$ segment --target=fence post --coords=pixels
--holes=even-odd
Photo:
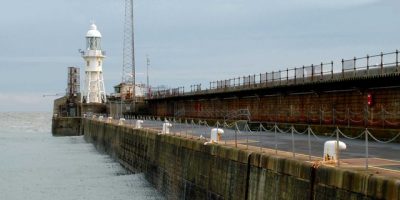
[[[263,127],[261,123],[260,124],[259,130],[260,132],[259,136],[260,146],[260,150],[261,154],[263,151],[261,142],[262,138],[261,137],[262,131],[262,127]]]
[[[315,81],[314,80],[314,66],[315,65],[311,64],[311,82]]]
[[[302,71],[303,69],[302,73],[303,79],[303,84],[305,81],[305,66],[303,64]]]
[[[289,83],[289,69],[287,67],[287,74],[286,72],[287,78],[287,86]]]
[[[275,138],[274,136],[275,144],[275,154],[277,155],[278,154],[277,151],[278,146],[277,139],[277,125],[275,122],[274,129],[274,134]]]
[[[336,134],[336,147],[337,163],[337,167],[340,167],[340,158],[339,151],[340,153],[339,148],[339,130],[337,126],[335,130]]]
[[[279,70],[279,85],[282,85],[282,79],[281,74],[281,70]]]
[[[323,63],[321,62],[320,76],[320,80],[323,80]]]
[[[311,129],[309,124],[307,129],[308,137],[308,147],[309,161],[311,161],[311,141],[309,140],[311,140],[310,136],[311,132],[310,129]]]
[[[381,75],[383,75],[383,53],[382,51],[380,55],[381,59],[381,64],[380,62],[381,68]]]
[[[342,78],[344,78],[344,59],[341,60],[342,66]]]
[[[364,133],[365,135],[365,157],[366,155],[365,160],[365,167],[367,171],[368,169],[368,163],[369,165],[368,161],[369,163],[368,159],[369,155],[368,149],[369,151],[368,144],[368,136],[369,132],[367,128],[366,128]]]
[[[369,57],[368,53],[366,57],[367,59],[367,75],[369,75]]]
[[[295,158],[295,149],[294,134],[294,129],[293,125],[291,125],[291,129],[292,143],[292,150],[293,158]]]
[[[188,127],[187,120],[186,118],[185,121],[185,130],[186,138],[188,138],[188,130],[186,129],[188,129],[187,125]]]
[[[238,129],[237,131],[238,127],[236,121],[235,123],[235,146],[237,149],[237,133]]]
[[[396,50],[396,71],[398,72],[399,71],[398,66],[399,68],[398,62],[399,64],[398,59],[398,55],[399,51],[397,50]]]
[[[353,75],[355,78],[356,74],[356,62],[357,58],[355,57],[354,56],[354,61],[353,65],[354,71],[354,75]]]
[[[248,148],[248,136],[251,130],[250,129],[250,128],[247,123],[246,121],[246,126],[249,132],[249,133],[246,133],[246,151]]]
[[[194,125],[195,125],[193,118],[191,122],[192,128],[192,132],[191,137],[193,140],[194,132],[194,127],[195,129]]]
[[[333,61],[331,61],[331,79],[333,79]]]

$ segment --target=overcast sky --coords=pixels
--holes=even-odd
[[[400,0],[339,0],[331,1],[309,0],[135,0],[135,49],[137,72],[137,82],[145,82],[145,57],[147,53],[151,57],[150,80],[151,85],[186,86],[197,83],[205,85],[210,81],[218,80],[256,73],[261,73],[323,62],[338,61],[343,58],[393,51],[399,48],[400,30]],[[85,47],[85,35],[92,19],[96,23],[103,36],[102,47],[108,54],[103,66],[106,89],[108,94],[121,79],[124,8],[124,0],[14,0],[2,2],[0,9],[0,111],[51,111],[54,97],[42,98],[43,94],[63,93],[66,87],[67,67],[72,66],[82,67],[84,63],[77,50]]]

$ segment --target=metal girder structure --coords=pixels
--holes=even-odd
[[[134,25],[133,4],[133,0],[125,0],[125,11],[124,32],[123,54],[123,60],[122,79],[122,83],[128,83],[133,85],[134,87],[135,83],[135,65],[134,44]]]

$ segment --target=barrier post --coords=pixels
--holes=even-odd
[[[278,154],[277,151],[278,146],[277,139],[277,126],[275,122],[274,128],[274,132],[275,138],[274,136],[275,142],[275,154],[277,155]]]
[[[260,148],[260,152],[263,152],[261,140],[262,129],[262,125],[260,122],[259,132],[259,136]]]
[[[396,52],[396,72],[399,72],[398,66],[399,68],[398,55],[399,51],[397,49]]]
[[[292,150],[293,158],[295,158],[295,149],[294,134],[294,128],[292,124],[291,129],[292,143]]]
[[[237,122],[235,122],[235,146],[237,149],[237,130],[238,132],[237,128],[238,130]]]
[[[187,121],[187,119],[185,119],[185,130],[186,138],[188,138],[188,129],[187,124],[188,126]]]
[[[249,133],[246,133],[246,151],[248,148],[248,134],[249,134],[251,130],[250,129],[250,128],[246,122],[246,124],[247,128],[249,132]],[[246,130],[246,132],[247,132],[247,131]]]

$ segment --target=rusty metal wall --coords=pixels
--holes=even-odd
[[[332,125],[361,126],[391,128],[400,128],[400,86],[393,82],[396,78],[374,88],[374,82],[381,80],[361,80],[351,81],[334,88],[335,82],[329,85],[319,84],[315,84],[311,86],[294,88],[279,88],[273,91],[244,91],[232,92],[228,95],[221,93],[206,96],[198,95],[197,96],[154,99],[148,101],[151,114],[159,116],[170,116],[192,118],[200,118],[233,120],[243,118],[243,116],[234,116],[240,110],[247,110],[250,114],[250,121],[311,124]],[[372,96],[372,104],[368,106],[368,93]],[[363,84],[367,87],[362,88]]]

